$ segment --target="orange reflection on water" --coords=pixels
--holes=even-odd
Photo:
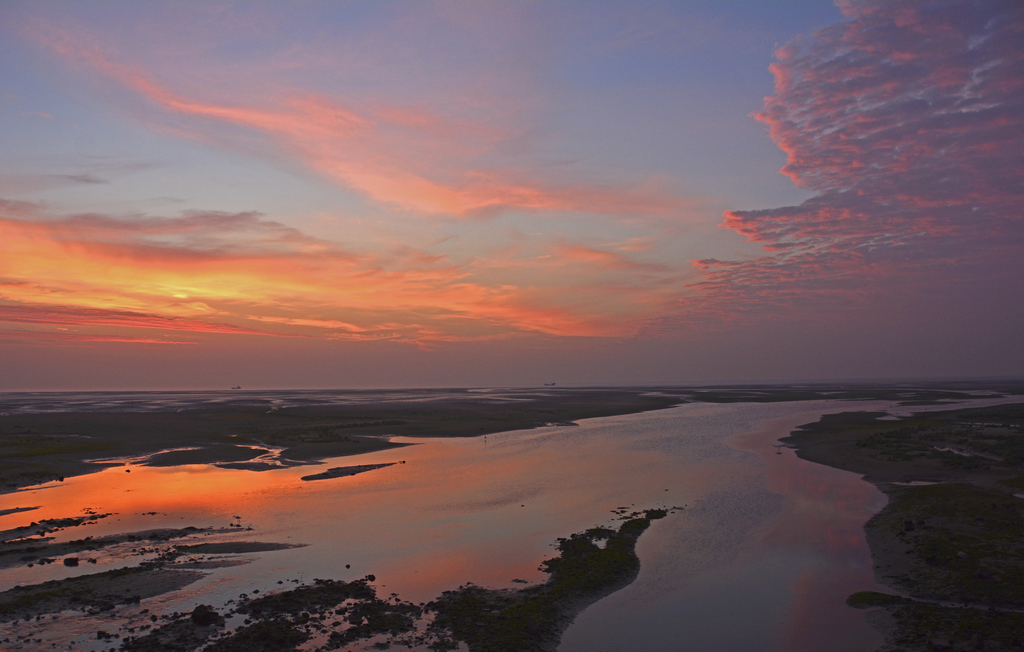
[[[53,486],[0,496],[0,509],[40,505],[40,510],[2,517],[0,529],[39,519],[77,515],[86,507],[118,514],[88,527],[90,535],[168,527],[244,525],[254,529],[234,534],[250,540],[308,545],[254,556],[247,565],[220,569],[184,597],[163,599],[161,609],[188,608],[196,603],[221,604],[243,592],[276,589],[283,580],[323,578],[350,580],[374,574],[382,593],[421,603],[468,582],[499,588],[517,586],[512,580],[543,581],[539,563],[555,555],[554,540],[599,524],[615,525],[611,509],[687,505],[691,507],[654,524],[640,541],[641,575],[633,585],[590,609],[578,619],[590,633],[567,632],[568,650],[593,650],[594,635],[602,645],[644,637],[645,649],[674,652],[683,633],[703,632],[708,641],[718,641],[724,629],[740,647],[751,640],[776,641],[785,650],[833,649],[836,631],[853,641],[873,636],[860,613],[842,603],[850,592],[874,587],[861,525],[885,498],[854,475],[799,460],[789,451],[777,456],[772,444],[786,429],[818,418],[812,407],[695,404],[663,412],[588,421],[577,428],[547,428],[468,439],[415,440],[418,445],[326,461],[323,465],[254,472],[203,466],[113,468]],[[347,477],[305,482],[300,478],[330,467],[395,462],[406,462]],[[2,581],[40,581],[39,568],[0,574]],[[50,566],[44,572],[71,574],[81,571]],[[58,536],[80,539],[74,527]],[[771,420],[786,417],[785,428]]]
[[[239,573],[230,590],[236,594],[265,582],[272,587],[285,571],[290,576],[354,579],[369,573],[405,599],[428,600],[467,581],[496,586],[513,586],[511,579],[544,580],[537,565],[556,553],[550,546],[555,539],[609,520],[612,507],[643,502],[643,495],[662,490],[663,480],[634,480],[626,488],[608,480],[620,477],[624,463],[639,478],[658,456],[640,451],[623,457],[619,440],[598,437],[584,445],[575,429],[563,428],[458,440],[433,439],[424,444],[329,460],[325,464],[255,472],[200,465],[166,468],[140,466],[116,467],[17,494],[0,497],[0,508],[41,505],[39,510],[6,516],[0,527],[81,514],[87,508],[116,514],[88,526],[91,537],[163,527],[225,527],[230,523],[254,527],[247,539],[309,544],[306,548],[269,553],[241,571],[218,569],[219,576]],[[300,479],[333,466],[404,462],[352,476],[307,482]],[[81,539],[83,528],[70,528],[57,536]],[[568,465],[566,452],[574,452]]]

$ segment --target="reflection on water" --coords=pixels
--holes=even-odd
[[[219,569],[181,593],[143,602],[153,610],[186,610],[200,603],[221,604],[251,589],[272,590],[282,581],[320,577],[353,580],[373,572],[384,595],[392,592],[418,603],[467,582],[494,587],[513,587],[512,579],[543,580],[537,564],[551,555],[554,538],[612,521],[612,508],[686,505],[684,510],[654,523],[637,545],[642,567],[637,582],[587,609],[565,635],[561,649],[567,652],[613,650],[869,650],[881,641],[859,613],[842,604],[849,593],[875,587],[861,525],[884,504],[884,496],[854,475],[801,461],[789,449],[777,456],[774,441],[797,425],[816,420],[821,411],[845,409],[833,401],[791,404],[691,404],[670,410],[585,421],[578,427],[553,427],[466,439],[405,440],[419,445],[328,461],[324,467],[407,461],[357,475],[312,482],[301,481],[311,466],[256,472],[200,465],[168,468],[120,467],[0,497],[0,510],[39,505],[39,510],[0,516],[0,530],[44,519],[80,514],[86,507],[117,514],[94,524],[57,533],[58,541],[162,527],[247,525],[251,540],[310,544],[307,547],[259,554],[247,565]],[[0,589],[103,569],[103,563],[88,569],[51,566],[0,570]]]
[[[845,599],[851,592],[875,588],[870,554],[863,537],[863,523],[885,505],[885,496],[856,475],[800,460],[788,448],[777,454],[773,443],[797,425],[815,420],[826,407],[823,403],[696,407],[690,419],[680,415],[681,424],[698,420],[701,437],[718,445],[713,472],[704,475],[700,492],[684,512],[640,540],[637,551],[643,563],[637,582],[586,610],[564,636],[561,649],[567,652],[615,650],[873,650],[882,640],[864,621],[864,614],[846,607]],[[692,436],[675,436],[660,441],[666,453],[680,459],[707,448],[692,446]]]

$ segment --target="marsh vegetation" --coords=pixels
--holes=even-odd
[[[879,421],[880,413],[848,413],[826,416],[817,423],[806,425],[788,439],[803,457],[864,474],[889,496],[889,504],[864,527],[875,562],[875,576],[894,593],[865,592],[852,595],[848,603],[857,608],[884,608],[894,623],[885,650],[1017,650],[1024,646],[1024,501],[1017,493],[1024,484],[1024,404],[1015,404],[916,415],[895,421]]]

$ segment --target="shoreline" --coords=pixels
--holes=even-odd
[[[894,420],[880,420],[882,412],[847,412],[822,416],[817,423],[806,424],[779,441],[793,448],[802,459],[860,474],[888,497],[888,504],[865,524],[864,531],[873,558],[875,579],[889,592],[859,592],[848,597],[850,607],[872,609],[867,618],[886,639],[881,651],[900,650],[1020,649],[1024,640],[1024,542],[1019,535],[1024,527],[1024,502],[1018,495],[1024,487],[1024,402],[987,407],[917,413]]]
[[[134,459],[148,465],[214,464],[261,471],[289,466],[314,465],[327,458],[354,455],[397,447],[389,438],[470,437],[551,425],[570,425],[581,419],[631,414],[693,403],[890,400],[901,405],[932,405],[980,397],[1024,394],[1022,383],[966,381],[947,383],[920,383],[667,386],[469,390],[178,392],[102,392],[0,393],[0,494],[68,477],[87,474]],[[64,396],[73,398],[71,410],[59,411]]]
[[[279,455],[289,448],[281,443],[290,443],[293,446],[342,444],[352,449],[363,446],[361,443],[353,443],[353,437],[363,437],[368,440],[381,440],[380,434],[365,434],[365,429],[395,427],[380,423],[386,420],[392,423],[400,420],[392,417],[394,406],[359,406],[359,409],[351,408],[349,412],[336,412],[325,415],[330,410],[309,410],[308,408],[294,415],[286,411],[262,411],[255,417],[249,412],[232,411],[233,410],[199,411],[193,414],[187,414],[179,419],[164,419],[168,413],[144,413],[124,420],[113,419],[124,427],[120,434],[127,437],[132,431],[126,425],[150,424],[155,425],[157,440],[160,436],[178,437],[179,445],[184,438],[186,443],[205,445],[218,453],[229,445],[253,450],[258,447],[250,439],[242,443],[232,440],[242,439],[242,436],[237,431],[247,424],[268,425],[262,433],[248,433],[254,441],[258,435],[260,445],[273,448]],[[284,543],[265,543],[260,541],[239,540],[240,537],[250,536],[237,530],[219,530],[216,543],[207,542],[200,544],[194,538],[170,536],[172,532],[159,532],[159,537],[153,538],[154,532],[121,533],[105,537],[90,538],[54,544],[49,550],[46,549],[50,544],[42,545],[40,551],[12,551],[11,560],[24,563],[22,558],[27,552],[36,555],[35,558],[41,560],[39,563],[62,563],[58,557],[71,555],[82,558],[83,565],[90,563],[89,557],[96,554],[90,551],[97,549],[105,553],[122,546],[122,553],[132,546],[139,545],[140,554],[150,555],[142,563],[146,563],[155,554],[160,562],[160,549],[171,553],[170,558],[164,559],[170,564],[160,570],[162,574],[152,575],[161,580],[151,584],[154,589],[160,583],[166,584],[172,593],[182,587],[173,585],[172,579],[183,581],[193,577],[190,573],[202,573],[205,569],[213,569],[224,565],[235,565],[257,559],[226,558],[222,556],[265,552],[273,556],[273,551],[294,546]],[[482,420],[484,423],[501,429],[494,430],[496,432],[518,428],[512,426],[517,423],[529,422],[531,425],[565,425],[571,418],[559,417],[564,414],[579,414],[584,409],[615,410],[613,414],[625,414],[644,410],[637,409],[623,411],[624,408],[637,405],[652,405],[650,392],[592,392],[581,399],[573,392],[566,392],[571,397],[576,396],[575,401],[561,406],[559,410],[548,410],[542,401],[523,404],[523,403],[497,405],[487,403],[484,399],[468,407],[461,401],[426,404],[407,404],[402,407],[409,417],[404,423],[409,429],[437,426],[453,415],[462,416],[453,422],[456,430],[461,427],[464,437],[474,436],[473,429],[479,428]],[[849,414],[859,414],[851,411],[840,416],[840,422],[831,422],[828,417],[820,420],[827,423],[816,429],[814,424],[804,425],[790,436],[802,439],[797,447],[801,458],[822,464],[830,446],[815,446],[826,435],[825,439],[834,439],[830,444],[832,453],[836,458],[831,460],[834,463],[824,465],[843,469],[837,461],[848,465],[864,467],[864,458],[876,464],[870,471],[881,478],[892,469],[902,469],[899,476],[894,471],[888,477],[889,481],[920,480],[923,476],[917,472],[908,474],[903,462],[890,468],[890,460],[878,458],[877,452],[856,445],[862,439],[877,433],[880,428],[882,432],[905,427],[908,418],[902,421],[878,421],[874,417],[855,419],[851,423]],[[169,628],[166,632],[175,636],[174,632],[187,633],[185,641],[206,632],[211,636],[218,631],[217,636],[226,638],[230,634],[225,630],[207,629],[213,625],[202,625],[188,614],[161,614],[160,624],[153,621],[153,625],[140,621],[149,620],[149,613],[143,616],[130,614],[139,611],[139,604],[131,600],[140,593],[129,586],[116,593],[107,592],[102,585],[107,580],[101,578],[93,580],[100,584],[90,589],[93,594],[107,597],[102,600],[100,605],[88,608],[99,610],[113,604],[115,612],[98,611],[108,620],[111,613],[129,614],[124,617],[130,619],[121,621],[122,630],[112,631],[108,626],[112,638],[116,634],[124,641],[125,636],[147,636],[156,626]],[[997,477],[992,476],[993,469],[975,469],[972,464],[964,464],[964,460],[986,460],[985,464],[993,461],[990,459],[994,453],[963,446],[961,443],[942,441],[939,445],[921,444],[930,456],[937,456],[929,462],[939,471],[962,474],[956,477],[989,477],[998,489],[998,482],[1016,477],[1016,471],[1006,471]],[[902,590],[887,597],[883,593],[851,599],[856,606],[883,607],[873,610],[869,617],[876,622],[879,618],[888,617],[903,629],[895,626],[889,634],[890,639],[900,632],[908,631],[906,622],[910,616],[900,615],[899,609],[908,609],[904,601],[911,595],[912,607],[918,610],[911,616],[920,618],[920,606],[930,597],[920,592],[913,594]],[[488,606],[488,610],[510,608],[516,610],[526,608],[516,596],[526,595],[526,591],[543,587],[546,583],[520,589],[484,589],[471,584],[449,593],[457,596],[447,601],[448,606],[453,606],[456,616],[461,608],[457,605],[464,604],[462,598],[470,598],[470,603],[475,601]],[[571,596],[571,599],[559,600],[560,604],[556,618],[557,631],[549,631],[546,640],[553,642],[587,605],[629,584],[636,575],[635,568],[629,578],[624,575],[616,576],[615,581],[605,583],[593,591]],[[307,633],[306,622],[296,622],[301,619],[302,610],[286,613],[283,616],[289,623],[280,622],[280,618],[275,619],[275,623],[260,625],[261,628],[247,630],[252,636],[272,635],[275,633],[294,637],[299,635],[295,627]],[[50,516],[64,516],[64,514],[44,514],[43,517],[50,520],[33,523],[35,529],[17,534],[24,535],[14,538],[35,539],[38,543],[23,540],[12,547],[38,546],[48,534],[46,531],[56,527],[74,527],[75,524],[70,522],[72,519],[50,519]],[[313,474],[309,479],[327,479],[372,471],[395,463],[384,459],[382,464],[354,464],[350,466],[333,467],[322,474]],[[267,591],[259,596],[260,599],[289,594],[301,588],[305,593],[295,593],[293,597],[319,595],[320,589],[308,584],[291,589],[287,586],[276,588],[261,585],[259,588]],[[90,441],[88,437],[75,436],[75,433],[56,433],[51,432],[16,433],[13,435],[17,440],[29,435],[39,435],[39,441],[69,441],[76,444],[84,440]],[[405,612],[401,609],[385,608],[382,601],[374,595],[365,594],[366,609],[381,610],[378,615],[399,618]],[[653,404],[659,407],[648,407],[647,409],[660,409],[660,406],[669,407],[687,401],[687,397],[677,395],[656,396]],[[709,403],[739,401],[742,398],[749,398],[748,389],[731,395],[723,391],[710,397]],[[337,591],[363,591],[355,585],[362,581],[356,580],[354,582],[323,580],[330,584],[328,593]],[[613,531],[607,528],[594,528],[586,532],[576,534],[563,541],[580,540],[580,537],[590,536],[605,540]],[[227,468],[246,468],[239,465],[266,464],[266,459],[261,454],[244,461],[236,459],[219,465]],[[62,586],[72,586],[73,582],[65,585],[59,583],[64,580],[29,586],[25,588],[45,594]],[[192,457],[170,457],[167,452],[157,455],[156,462],[164,462],[165,466],[177,466]],[[42,420],[35,423],[57,423],[64,419],[66,424],[86,413],[66,413],[55,420],[53,415],[46,415],[50,421]],[[763,394],[758,402],[785,401],[791,395],[790,389],[779,393],[778,395]],[[146,572],[127,573],[122,580],[126,582],[129,575],[134,582],[145,582],[149,571],[157,570],[156,567],[147,567]],[[194,423],[203,427],[199,432],[176,430],[182,423]],[[86,423],[88,427],[97,427],[110,417],[109,413],[101,413],[97,421]],[[90,623],[87,613],[71,616],[77,624]],[[233,632],[240,626],[241,616],[231,616],[238,620],[228,621],[228,627]],[[188,455],[202,454],[192,452],[198,449],[180,445],[178,452]],[[901,487],[893,484],[894,491],[917,491],[928,487]],[[19,631],[27,635],[32,627],[38,628],[38,625],[30,626],[28,622],[22,624]],[[813,454],[822,459],[809,458],[807,454],[800,454],[799,449],[818,451]],[[452,430],[434,431],[434,435],[421,435],[422,437],[450,435]],[[897,540],[907,539],[905,527],[896,532]],[[216,607],[225,611],[231,610],[241,613],[236,606],[225,605]],[[181,531],[193,535],[203,534],[202,530],[194,528]],[[10,511],[10,515],[34,509],[28,506]],[[946,609],[947,605],[928,603],[930,609]],[[470,618],[474,621],[487,618],[489,611]],[[116,475],[141,481],[137,473],[125,477],[121,471]],[[27,611],[18,614],[39,617],[43,614]],[[295,465],[317,463],[316,460],[297,461]],[[199,621],[206,622],[209,618],[204,612],[198,616]],[[875,544],[872,543],[872,555],[878,567],[878,557],[875,554]],[[552,649],[555,643],[545,643],[546,647],[537,647],[536,649]],[[1024,484],[1016,489],[1006,489],[1006,491],[1024,492]],[[928,529],[924,526],[918,526],[915,531],[920,534]],[[21,598],[6,591],[4,598]],[[979,557],[973,549],[969,549],[971,559]],[[885,604],[885,600],[900,599],[899,603]],[[232,541],[220,541],[225,538],[219,535],[230,535]],[[901,647],[901,649],[932,649],[921,647]],[[226,441],[216,437],[228,432]],[[353,453],[369,452],[367,449],[353,450]],[[68,451],[57,451],[56,455],[67,455]],[[930,517],[927,517],[929,528],[934,526]],[[553,401],[561,400],[561,394],[550,399]],[[889,453],[893,452],[886,447],[878,450]],[[918,460],[916,469],[927,461]],[[1011,494],[1009,502],[1020,501],[1019,498],[1013,498]],[[893,585],[881,578],[881,583],[889,586]],[[991,420],[987,417],[978,420],[984,423]],[[105,514],[94,515],[96,519],[104,518]],[[835,439],[830,434],[840,433],[841,436]],[[618,396],[617,402],[605,399]],[[92,516],[81,520],[86,525]],[[477,648],[480,649],[482,639],[478,639]],[[989,457],[974,455],[977,451]],[[884,527],[878,531],[884,534],[887,532]],[[573,528],[587,525],[576,523]],[[890,558],[895,559],[896,553],[890,553]],[[75,594],[74,590],[67,597],[70,599]],[[434,603],[443,604],[439,597]],[[850,406],[854,411],[857,407],[855,403]],[[979,432],[987,432],[985,425]],[[198,627],[202,630],[198,634],[194,630]],[[413,415],[420,420],[412,422]],[[933,479],[936,477],[934,474],[926,476]],[[235,639],[242,646],[242,639]],[[386,409],[393,411],[385,415]],[[374,462],[380,458],[365,461]],[[955,466],[949,466],[951,459]],[[372,580],[363,583],[368,586]],[[848,428],[841,427],[845,422]],[[955,448],[955,451],[942,449]],[[858,470],[852,467],[845,470]],[[233,524],[228,527],[241,527]],[[638,512],[630,516],[637,517]],[[220,558],[212,558],[210,554]],[[375,587],[367,587],[376,591]],[[942,598],[940,593],[936,599]],[[889,492],[882,490],[891,497]],[[433,593],[422,597],[427,598]],[[248,590],[248,586],[242,588]]]
[[[257,627],[240,627],[242,619],[227,612],[239,610],[236,605],[215,603],[217,610],[230,617],[222,622],[228,629],[218,628],[215,624],[199,625],[189,613],[154,613],[159,619],[150,622],[150,614],[141,612],[140,607],[151,607],[150,599],[156,596],[176,594],[219,567],[242,564],[251,560],[235,556],[242,553],[268,553],[294,545],[250,541],[251,534],[222,529],[215,532],[199,528],[185,528],[179,531],[130,532],[64,542],[45,541],[55,523],[40,521],[36,527],[15,533],[2,560],[15,564],[60,565],[64,559],[79,561],[83,569],[96,562],[96,555],[120,555],[134,562],[133,566],[21,586],[0,593],[0,613],[8,623],[9,643],[31,647],[32,636],[39,638],[38,624],[20,621],[29,619],[34,623],[39,619],[70,618],[68,626],[79,630],[82,626],[105,635],[95,643],[112,643],[124,650],[145,649],[150,642],[162,650],[162,641],[192,650],[213,638],[218,650],[237,643],[237,649],[246,649],[248,637],[285,635],[282,649],[289,649],[287,642],[307,634],[315,637],[316,631],[306,629],[311,622],[300,622],[305,609],[280,614],[266,623],[249,615]],[[574,425],[573,420],[596,416],[625,414],[674,406],[679,402],[675,397],[651,397],[632,392],[594,392],[560,406],[539,404],[502,406],[498,410],[482,402],[467,410],[466,405],[399,406],[407,413],[426,412],[426,423],[438,423],[451,417],[453,413],[473,416],[474,410],[488,410],[490,419],[483,425],[487,433],[551,425]],[[551,626],[538,650],[555,649],[561,632],[586,606],[629,583],[636,573],[635,542],[650,521],[666,515],[650,511],[631,514],[633,522],[639,519],[646,525],[628,537],[630,555],[615,562],[625,573],[618,571],[597,586],[574,592],[569,597],[548,595],[560,582],[548,581],[518,589],[483,589],[474,586],[473,591],[486,591],[489,600],[496,604],[480,617],[490,618],[492,610],[511,606],[513,612],[524,607],[547,614]],[[338,434],[354,454],[386,449],[391,445],[368,447],[351,441],[356,437],[364,437],[363,441],[382,441],[378,434],[354,435],[358,431],[383,426],[364,417],[368,411],[364,406],[358,412],[350,411],[343,414],[350,422],[362,417],[352,429],[342,420],[337,433],[325,429],[327,419],[339,419],[337,412],[325,418],[323,412],[305,413],[296,419],[285,410],[265,415],[267,419],[290,419],[289,430],[260,437],[260,444],[275,443],[280,451],[285,451],[278,438],[297,435],[307,440],[293,443],[293,448],[304,445],[329,445],[336,442],[308,441],[310,430],[321,440]],[[163,413],[94,416],[89,427],[96,428],[103,424],[121,425],[127,431],[132,424],[157,423],[157,435],[185,421],[199,422],[228,416],[238,428],[237,414],[221,412],[214,414],[187,415],[187,420]],[[160,451],[150,456],[156,466],[172,467],[202,461],[204,437],[211,438],[211,432],[185,436],[175,451]],[[335,467],[301,478],[305,481],[346,477],[395,464],[383,463]],[[376,597],[371,579],[366,585],[360,608],[374,613],[385,621],[399,613]],[[464,592],[455,589],[435,598],[435,609],[446,610],[453,623],[463,623],[463,609],[451,606]],[[74,425],[85,412],[36,417],[33,425]],[[287,585],[274,590],[269,587],[258,597],[297,596],[316,589],[315,583],[290,589]],[[481,423],[467,418],[443,430],[433,431],[436,436],[450,435],[461,427],[464,436],[473,436]],[[231,469],[259,470],[261,455],[245,461],[236,459],[215,465]],[[82,437],[61,437],[69,432],[36,432],[15,435],[38,435],[40,440],[67,439],[76,444]],[[325,580],[335,591],[354,591],[359,581]],[[471,627],[460,631],[462,636],[484,641],[489,635],[485,630]],[[206,445],[218,456],[226,447],[221,440]],[[573,540],[582,535],[606,536],[598,528],[567,538]],[[591,551],[564,551],[563,558],[571,557],[573,553],[606,552],[596,547]],[[393,406],[375,406],[371,416],[377,416],[384,410],[393,411]],[[197,538],[213,535],[218,543],[200,543]],[[525,649],[517,643],[506,646],[508,650]],[[139,466],[139,456],[132,460],[131,469]],[[317,463],[316,458],[299,462],[303,464]],[[439,631],[440,640],[453,636]],[[403,425],[420,428],[423,422]],[[119,461],[110,460],[100,469]],[[331,457],[336,455],[336,447],[331,447]],[[136,643],[146,637],[146,643]],[[230,541],[223,538],[233,534]],[[77,525],[69,522],[64,527]]]
[[[151,614],[141,601],[179,590],[207,576],[208,569],[248,563],[235,555],[302,547],[297,545],[239,540],[197,543],[197,537],[237,533],[189,528],[129,534],[77,542],[84,552],[134,541],[150,545],[146,553],[158,555],[137,565],[13,588],[0,593],[0,623],[9,623],[10,635],[1,642],[19,645],[34,642],[33,622],[67,617],[67,612],[82,611],[80,618],[94,618],[95,640],[121,643],[117,649],[127,652],[208,649],[224,652],[258,649],[293,650],[301,643],[322,650],[352,643],[373,644],[371,650],[399,645],[434,650],[456,650],[462,642],[472,651],[502,652],[555,651],[566,627],[590,604],[634,581],[640,567],[634,546],[653,521],[664,518],[679,508],[658,508],[617,514],[619,528],[596,527],[557,540],[558,556],[540,563],[547,580],[518,589],[490,589],[468,583],[440,595],[429,603],[416,605],[393,594],[385,600],[378,597],[374,574],[350,582],[322,579],[262,594],[257,589],[217,607],[201,604],[188,613]],[[65,554],[67,544],[47,544]]]
[[[315,465],[328,458],[356,455],[408,445],[389,441],[393,437],[471,437],[556,424],[569,424],[580,419],[622,415],[673,407],[684,400],[681,396],[655,395],[646,389],[630,390],[597,389],[513,393],[515,400],[497,402],[485,393],[427,401],[307,405],[279,408],[248,405],[229,405],[217,408],[203,407],[180,411],[79,411],[0,414],[0,494],[124,464],[125,459],[151,466],[205,464],[259,471],[292,466]]]

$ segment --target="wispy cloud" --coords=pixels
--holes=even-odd
[[[583,245],[566,243],[556,247],[555,253],[558,258],[568,261],[586,263],[605,270],[620,271],[628,270],[632,271],[665,272],[670,271],[666,266],[655,264],[639,262],[620,252],[594,248]]]
[[[146,162],[116,162],[86,159],[73,164],[62,161],[58,165],[68,171],[60,173],[42,173],[26,171],[25,167],[31,168],[32,164],[23,164],[16,173],[8,172],[0,172],[0,192],[7,196],[38,192],[72,186],[86,186],[111,184],[115,180],[133,173],[153,169],[156,165]]]
[[[177,340],[162,338],[135,337],[123,335],[111,335],[80,333],[57,331],[37,331],[13,329],[0,329],[0,342],[12,342],[20,345],[31,344],[50,346],[54,344],[69,345],[86,345],[96,343],[143,344],[171,345],[194,344],[195,342],[187,340]]]
[[[265,96],[260,104],[228,104],[191,97],[168,88],[147,71],[115,59],[95,44],[84,42],[77,36],[49,25],[36,27],[36,37],[68,59],[84,63],[138,93],[163,110],[189,119],[183,126],[174,127],[180,134],[210,142],[255,151],[251,139],[266,138],[277,147],[274,155],[292,158],[316,173],[370,197],[412,211],[468,217],[488,216],[507,209],[593,213],[609,215],[683,215],[700,201],[677,196],[653,179],[634,185],[552,178],[549,170],[542,175],[510,165],[495,165],[496,153],[521,134],[522,128],[503,127],[450,118],[420,107],[391,106],[380,102],[356,104],[313,92],[284,89],[273,99]],[[225,124],[240,128],[244,145],[223,136]]]

